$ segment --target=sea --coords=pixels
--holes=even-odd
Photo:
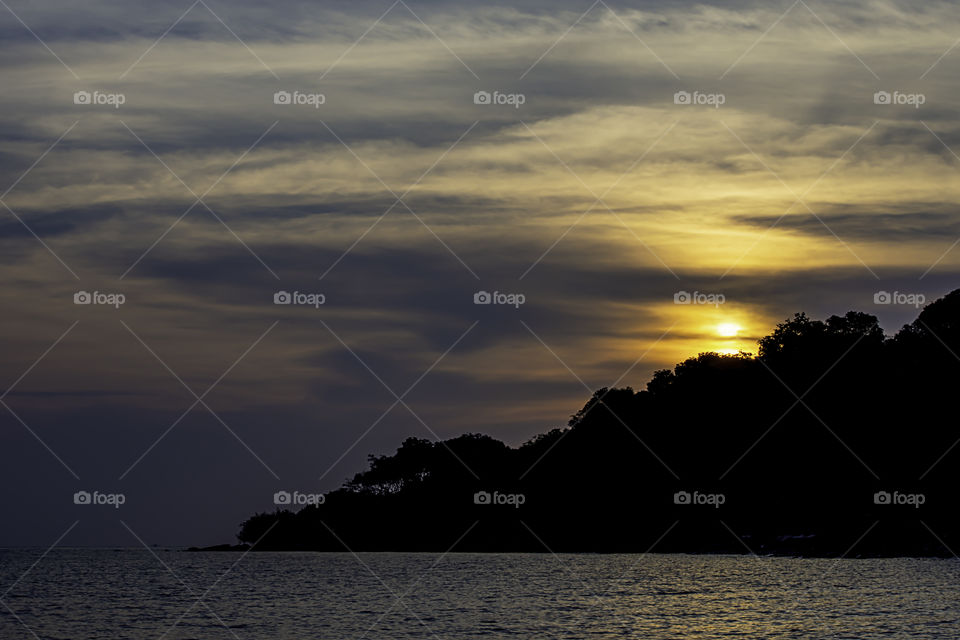
[[[99,550],[61,548],[0,550],[0,638],[29,640],[130,639],[431,639],[495,638],[564,639],[658,639],[713,638],[834,639],[960,639],[960,562],[956,559],[814,559],[744,556],[637,554],[506,554],[189,552],[144,548]]]

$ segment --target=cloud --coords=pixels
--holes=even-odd
[[[901,207],[917,207],[913,210],[900,213],[883,213],[875,211],[844,212],[832,213],[821,210],[817,218],[812,215],[793,215],[780,220],[772,216],[737,218],[740,221],[763,228],[768,228],[774,225],[793,230],[806,235],[826,237],[832,237],[834,233],[844,238],[895,241],[908,239],[912,242],[927,238],[938,240],[953,239],[960,235],[960,214],[949,211],[950,207],[937,203],[897,203]],[[941,209],[941,211],[932,211],[928,209]],[[842,211],[846,208],[837,207]]]

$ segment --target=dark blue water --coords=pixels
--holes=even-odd
[[[886,638],[952,639],[960,638],[960,561],[931,559],[868,559],[846,560],[664,555],[406,554],[358,554],[188,553],[158,550],[156,558],[143,549],[111,551],[58,549],[39,560],[43,550],[0,550],[0,625],[0,639],[208,639],[573,638]]]

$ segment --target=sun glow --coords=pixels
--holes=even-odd
[[[742,328],[740,325],[733,323],[722,323],[717,325],[716,330],[718,335],[722,337],[736,337]]]

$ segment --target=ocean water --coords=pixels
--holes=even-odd
[[[809,559],[668,555],[440,554],[188,553],[169,550],[90,550],[58,549],[41,558],[43,550],[0,550],[0,615],[0,639],[249,639],[534,638],[569,639],[796,638],[895,638],[954,639],[960,637],[960,561],[936,559]]]

